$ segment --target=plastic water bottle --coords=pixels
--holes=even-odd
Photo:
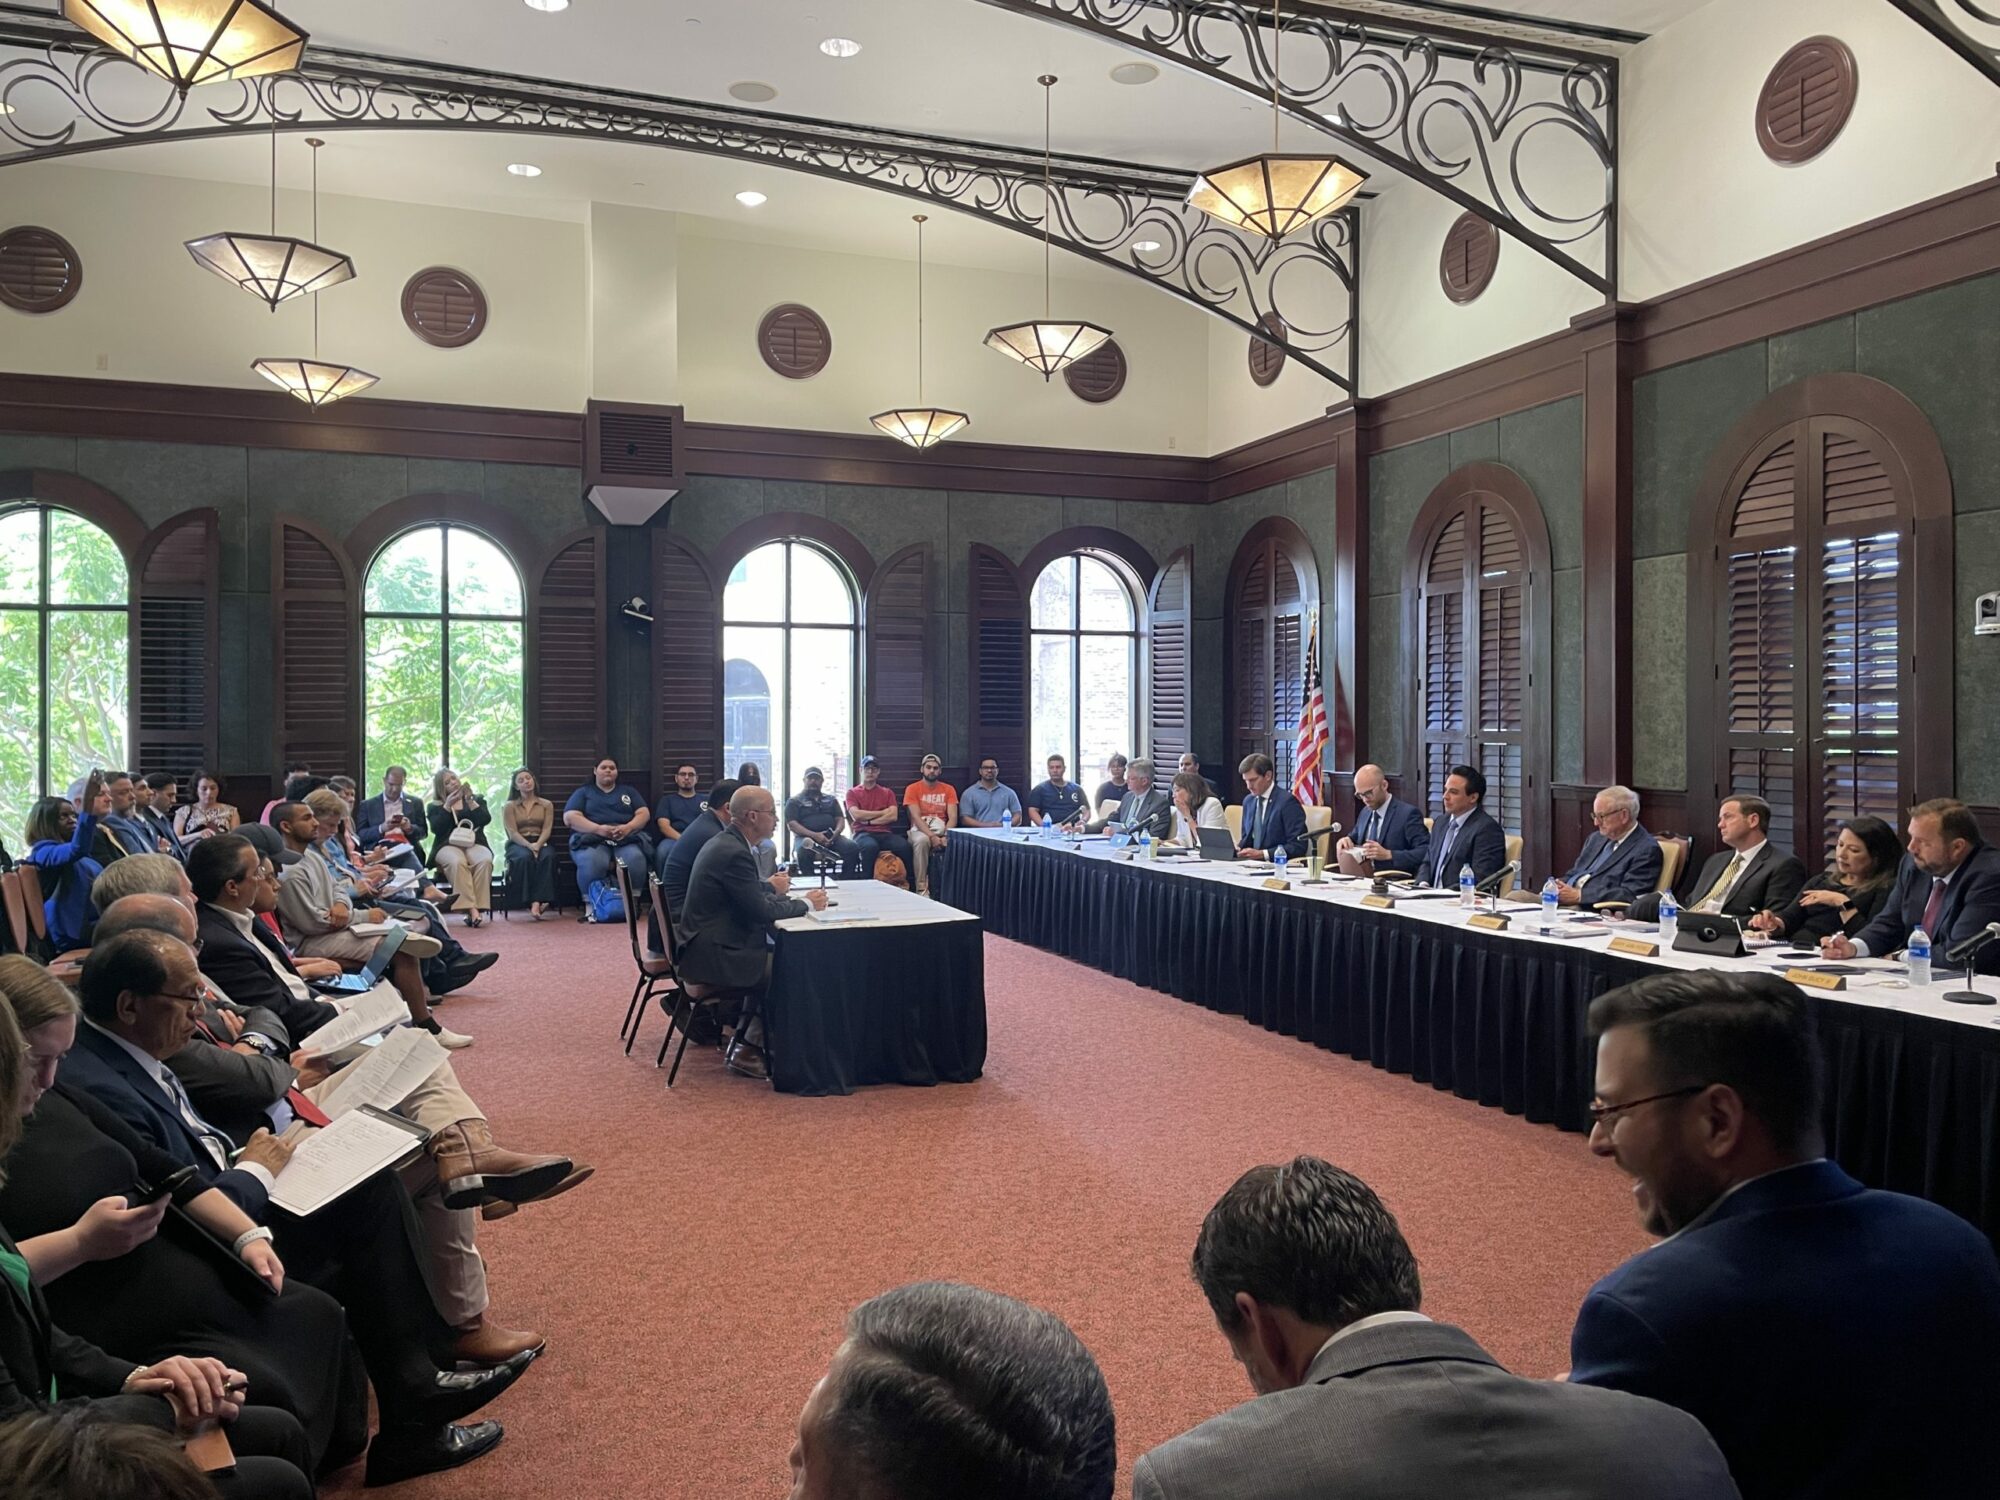
[[[1138,836],[1138,840],[1141,857],[1150,859],[1153,855],[1153,843],[1149,830],[1142,828]]]
[[[1001,823],[1003,832],[1012,832],[1014,821],[1012,808],[1005,808],[1003,812]]]
[[[1054,843],[1054,831],[1052,821],[1048,814],[1044,813],[1041,820],[1041,835],[1044,842]]]
[[[1671,891],[1662,892],[1658,908],[1659,937],[1664,946],[1671,946],[1677,937],[1679,909],[1678,905]]]
[[[1908,982],[1913,985],[1927,985],[1931,983],[1931,964],[1932,946],[1930,938],[1923,928],[1919,927],[1912,932],[1906,947],[1905,956],[1908,972]]]
[[[1475,878],[1471,868],[1469,864],[1462,866],[1459,875],[1459,905],[1463,908],[1472,908],[1476,905]]]
[[[1559,913],[1560,905],[1559,882],[1552,875],[1545,883],[1540,896],[1542,923],[1544,932],[1550,930],[1555,926]]]
[[[1272,861],[1278,876],[1284,876],[1287,870],[1288,856],[1284,847],[1281,846],[1272,851]]]

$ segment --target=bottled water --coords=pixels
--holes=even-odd
[[[1282,846],[1272,851],[1272,861],[1278,875],[1282,876],[1286,873],[1288,858],[1286,850]]]
[[[1153,854],[1153,843],[1149,831],[1142,828],[1138,836],[1138,840],[1141,856],[1145,858],[1151,858]]]
[[[1001,824],[1003,832],[1012,832],[1014,821],[1012,809],[1003,809]]]
[[[1912,932],[1906,947],[1905,955],[1908,971],[1908,981],[1913,985],[1927,985],[1931,983],[1931,964],[1932,946],[1930,938],[1923,928],[1919,927]]]
[[[1663,945],[1670,946],[1677,938],[1679,907],[1671,891],[1662,892],[1658,910],[1659,935]]]
[[[1545,883],[1540,895],[1542,923],[1545,931],[1553,928],[1558,917],[1560,905],[1559,881],[1552,875]]]
[[[1044,842],[1054,842],[1054,830],[1052,820],[1048,814],[1044,812],[1041,822],[1041,834]]]
[[[1464,908],[1471,908],[1476,905],[1475,878],[1471,868],[1469,864],[1462,866],[1459,875],[1459,905]]]

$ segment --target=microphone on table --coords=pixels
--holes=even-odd
[[[1945,953],[1944,960],[1947,964],[1958,964],[1966,961],[1987,944],[2000,938],[2000,922],[1993,922],[1958,943]]]
[[[1475,895],[1495,895],[1506,880],[1510,877],[1518,875],[1522,867],[1521,861],[1510,861],[1476,884],[1474,888]]]

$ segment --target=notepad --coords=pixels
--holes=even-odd
[[[814,921],[826,924],[850,924],[861,923],[877,920],[877,914],[858,909],[829,906],[825,909],[809,911],[807,915]]]
[[[362,1060],[343,1070],[317,1102],[324,1113],[335,1119],[364,1106],[394,1111],[447,1059],[444,1049],[429,1032],[414,1028],[394,1030]]]
[[[428,1140],[430,1133],[418,1125],[364,1104],[304,1139],[275,1180],[269,1201],[295,1215],[306,1217],[341,1197],[375,1173],[395,1163]]]
[[[393,987],[385,983],[359,997],[337,1018],[310,1034],[301,1045],[308,1054],[317,1057],[335,1054],[358,1042],[385,1032],[410,1019],[407,1003]]]

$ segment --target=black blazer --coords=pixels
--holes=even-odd
[[[1806,882],[1800,894],[1818,890],[1840,890],[1847,894],[1855,914],[1842,922],[1839,908],[1819,905],[1808,906],[1798,899],[1776,913],[1784,928],[1783,937],[1788,940],[1817,940],[1838,933],[1851,938],[1857,936],[1881,910],[1892,888],[1887,882],[1862,891],[1847,891],[1829,872],[1823,872]]]
[[[680,947],[676,965],[682,977],[700,984],[744,990],[761,984],[766,973],[772,924],[781,919],[802,915],[810,909],[806,901],[777,895],[760,876],[756,856],[739,829],[733,825],[716,833],[701,849],[694,862],[677,924]]]
[[[384,840],[385,798],[379,794],[362,801],[357,808],[354,817],[354,830],[357,843],[366,851]],[[412,817],[413,828],[409,838],[421,862],[425,853],[422,840],[423,816]],[[410,795],[406,789],[402,802],[406,809],[412,806],[421,807],[421,800]]]
[[[1,1421],[47,1406],[51,1379],[56,1382],[58,1398],[116,1396],[137,1363],[114,1358],[87,1341],[70,1335],[55,1324],[41,1290],[31,1279],[25,1298],[10,1277],[0,1275],[0,1416]],[[18,1246],[4,1228],[0,1226],[0,1248],[18,1253]]]
[[[1946,950],[2000,919],[2000,849],[1981,843],[1951,876],[1940,911],[1939,932],[1931,933],[1934,965],[1942,960]],[[1932,889],[1932,879],[1906,856],[1892,893],[1874,919],[1857,936],[1873,956],[1886,956],[1905,947],[1912,930],[1920,923]],[[1980,951],[1975,968],[1981,973],[2000,973],[2000,943],[1992,943]]]
[[[1721,907],[1721,914],[1742,920],[1762,910],[1781,910],[1791,904],[1804,886],[1807,871],[1796,857],[1782,853],[1767,840],[1736,883]],[[1694,882],[1685,889],[1682,906],[1693,907],[1722,877],[1736,853],[1726,846],[1708,859]],[[1629,915],[1639,920],[1657,920],[1658,900],[1656,893],[1634,902]]]
[[[340,1013],[334,1006],[318,999],[298,1000],[251,944],[257,943],[286,969],[297,973],[283,944],[259,921],[253,918],[250,937],[246,939],[226,913],[207,902],[198,907],[198,935],[203,945],[199,959],[201,972],[213,980],[237,1005],[267,1009],[283,1024],[288,1042],[295,1046]]]
[[[462,819],[473,824],[475,845],[489,848],[485,833],[492,816],[490,809],[484,800],[467,790],[468,805],[462,814],[454,814],[440,802],[433,802],[427,805],[427,819],[433,839],[433,854],[447,844],[450,834]]]
[[[1419,882],[1427,885],[1455,887],[1459,869],[1469,864],[1476,881],[1483,881],[1507,863],[1505,834],[1496,820],[1481,806],[1475,806],[1454,838],[1449,835],[1449,817],[1440,817],[1431,829],[1429,849],[1416,873]],[[1442,871],[1438,869],[1440,858],[1450,867]]]

